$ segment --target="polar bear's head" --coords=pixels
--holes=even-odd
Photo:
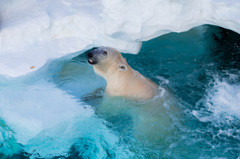
[[[105,78],[106,78],[108,74],[115,71],[119,71],[123,72],[127,71],[129,67],[126,61],[122,56],[120,52],[113,48],[107,47],[97,47],[99,48],[94,48],[88,51],[87,55],[88,57],[88,63],[92,65],[94,69],[95,72]]]

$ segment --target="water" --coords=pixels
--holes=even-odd
[[[123,54],[131,66],[170,92],[163,97],[159,96],[152,100],[135,102],[118,97],[109,97],[104,92],[105,81],[100,77],[94,74],[92,67],[87,64],[85,53],[71,59],[67,57],[51,61],[38,71],[18,78],[0,77],[0,153],[2,158],[8,157],[13,158],[103,158],[236,158],[240,157],[240,35],[218,27],[205,25],[183,33],[171,33],[143,43],[139,55]]]

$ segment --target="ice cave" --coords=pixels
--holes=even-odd
[[[236,0],[137,0],[40,0],[0,0],[0,158],[93,158],[100,159],[115,158],[119,159],[138,158],[200,158],[240,158],[240,1]],[[140,101],[108,96],[105,92],[106,81],[101,77],[95,74],[92,66],[88,64],[86,50],[100,46],[107,46],[115,48],[120,51],[130,66],[155,83],[162,89],[171,93],[171,97],[162,95],[147,101]]]

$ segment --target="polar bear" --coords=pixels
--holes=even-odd
[[[110,122],[119,122],[117,127],[124,130],[118,130],[122,133],[128,133],[136,139],[136,141],[143,145],[172,144],[165,140],[168,136],[177,136],[177,130],[175,130],[175,125],[176,121],[179,117],[178,116],[179,109],[177,107],[176,101],[170,90],[159,87],[149,79],[148,79],[130,67],[126,61],[116,49],[108,47],[98,47],[87,51],[88,63],[92,65],[95,72],[104,78],[107,82],[106,93],[112,96],[119,96],[138,100],[125,100],[125,98],[113,98],[106,95],[101,102],[100,106],[97,107],[96,112],[98,115]],[[96,98],[95,93],[89,94],[87,99],[91,101]],[[124,120],[130,120],[127,122],[121,122]],[[154,98],[153,100],[147,100]],[[156,156],[151,158],[157,158]]]
[[[152,98],[156,95],[157,91],[157,85],[149,79],[146,78],[138,72],[131,68],[126,61],[122,56],[120,52],[113,48],[107,47],[97,47],[99,48],[94,48],[88,51],[87,55],[88,57],[88,63],[92,65],[94,69],[95,73],[96,73],[103,77],[107,82],[106,90],[107,94],[111,95],[112,96],[121,96],[133,99],[143,99],[143,100]]]

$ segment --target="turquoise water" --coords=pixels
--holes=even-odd
[[[119,97],[115,98],[107,96],[104,92],[105,81],[94,73],[92,67],[87,63],[85,54],[81,50],[82,54],[71,59],[67,57],[51,61],[38,71],[18,78],[0,77],[0,153],[2,158],[8,157],[13,158],[215,158],[240,158],[240,35],[222,28],[207,25],[195,28],[183,33],[171,33],[143,43],[139,55],[123,54],[130,66],[155,82],[166,90],[166,94],[149,101],[142,101],[138,102],[124,99]]]

